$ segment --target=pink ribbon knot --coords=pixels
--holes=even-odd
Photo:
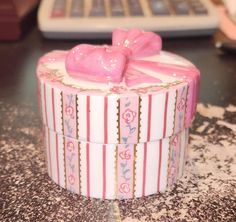
[[[124,81],[127,86],[133,86],[140,83],[160,83],[162,82],[158,75],[165,75],[173,77],[188,83],[188,97],[187,106],[189,111],[186,115],[186,121],[188,126],[191,121],[195,113],[199,88],[200,74],[197,68],[189,62],[185,65],[170,64],[156,61],[148,61],[141,58],[146,56],[158,55],[162,47],[162,42],[159,36],[151,32],[145,32],[139,29],[125,30],[117,29],[113,31],[112,42],[112,46],[97,46],[82,44],[75,47],[68,52],[65,63],[67,72],[75,78],[104,83],[119,83]],[[147,74],[149,70],[157,74],[157,76]],[[140,71],[142,69],[147,70],[147,73]]]
[[[129,64],[137,58],[154,55],[159,53],[162,47],[162,42],[159,36],[151,32],[145,32],[139,29],[125,30],[117,29],[113,31],[112,40],[112,46],[105,45],[103,46],[99,46],[84,44],[79,45],[70,50],[66,58],[66,68],[68,73],[73,77],[91,81],[106,83],[110,82],[115,83],[120,83],[124,80],[127,86],[131,86],[141,82],[161,82],[157,79],[134,70],[129,70]]]

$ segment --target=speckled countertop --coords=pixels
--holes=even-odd
[[[236,107],[231,105],[225,108],[214,106],[199,104],[197,116],[191,131],[187,165],[183,178],[170,190],[162,194],[153,195],[145,198],[121,201],[102,201],[94,199],[89,199],[70,193],[53,183],[47,175],[44,160],[44,147],[40,125],[40,120],[38,115],[28,103],[16,106],[0,102],[1,123],[0,150],[0,221],[232,221],[236,221]]]
[[[37,104],[35,70],[37,59],[43,54],[53,49],[67,49],[79,43],[62,41],[50,41],[41,38],[36,28],[18,43],[0,43],[0,177],[0,222],[8,222],[69,221],[95,221],[158,221],[165,222],[186,221],[193,222],[197,221],[236,222],[236,96],[235,87],[236,77],[235,72],[236,68],[235,57],[230,55],[218,56],[212,44],[212,38],[181,39],[164,41],[164,49],[175,52],[189,59],[198,66],[202,73],[200,96],[200,102],[197,115],[191,130],[187,164],[185,173],[181,180],[170,190],[164,193],[154,195],[144,198],[121,201],[104,201],[92,199],[88,199],[66,191],[51,181],[46,172],[46,167],[44,161],[44,147],[42,136],[40,119],[37,110]]]

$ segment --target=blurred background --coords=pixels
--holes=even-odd
[[[112,28],[141,28],[145,30],[158,32],[164,39],[163,49],[179,54],[192,61],[201,71],[202,77],[200,95],[200,102],[220,104],[236,102],[231,92],[235,92],[235,73],[236,23],[236,4],[234,0],[149,0],[33,0],[0,0],[0,67],[1,73],[0,88],[0,98],[7,98],[17,102],[23,100],[36,101],[36,80],[34,75],[38,58],[47,52],[56,49],[63,49],[67,50],[80,43],[103,44],[110,44]],[[208,89],[211,84],[211,90]]]

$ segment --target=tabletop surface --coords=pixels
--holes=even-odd
[[[35,28],[19,42],[11,42],[0,43],[0,221],[236,221],[236,56],[231,54],[221,54],[215,49],[213,37],[174,39],[164,39],[163,49],[176,53],[192,61],[201,70],[201,80],[200,95],[197,115],[191,130],[187,164],[184,176],[174,187],[166,192],[148,197],[131,200],[113,201],[106,201],[84,198],[66,191],[52,182],[47,174],[44,159],[44,146],[42,137],[40,117],[38,113],[36,80],[35,71],[38,58],[47,52],[56,49],[69,49],[82,42],[98,44],[103,43],[110,44],[110,40],[99,41],[75,41],[47,40],[42,38],[38,30]]]

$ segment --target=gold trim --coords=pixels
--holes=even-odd
[[[115,193],[114,191],[115,196],[114,199],[117,199],[118,197],[118,145],[116,145],[115,152]]]
[[[174,116],[173,123],[172,134],[169,138],[169,144],[168,151],[169,149],[168,158],[168,164],[167,171],[166,184],[166,188],[170,187],[169,186],[168,181],[170,169],[169,170],[170,166],[170,162],[171,148],[171,139],[173,136],[174,134],[175,136],[175,126],[176,110],[177,106],[178,94],[178,89],[176,89],[175,102]]]
[[[64,153],[63,157],[64,155],[64,170],[65,184],[65,188],[67,188],[67,182],[66,167],[66,147],[65,142],[65,138],[63,135],[63,146],[64,150],[63,148]]]
[[[135,193],[136,189],[135,191],[136,185],[136,165],[137,151],[137,144],[134,144],[134,148],[133,153],[134,151],[133,167],[133,198],[135,197]]]
[[[118,131],[118,143],[120,143],[120,97],[118,100],[118,108],[117,106],[118,110],[118,125],[117,123]]]
[[[80,155],[81,148],[81,144],[78,140],[78,170],[79,176],[78,174],[79,178],[79,193],[81,196],[82,191],[81,193],[81,186],[82,188],[81,183],[81,153]]]
[[[186,98],[185,107],[184,120],[184,127],[185,129],[186,116],[187,110],[188,106],[187,108],[188,101],[189,89],[189,85],[187,85],[187,89]]]
[[[63,152],[64,160],[64,174],[65,184],[65,188],[67,188],[67,182],[66,167],[66,149],[65,142],[65,138],[63,135],[62,139],[63,137],[63,146],[64,150],[63,148],[64,154]],[[64,136],[64,119],[63,104],[63,95],[62,91],[60,92],[61,98],[61,119],[62,133]]]
[[[174,116],[173,125],[172,131],[172,135],[176,134],[175,133],[175,126],[176,128],[175,124],[176,120],[175,121],[176,115],[177,104],[178,96],[178,89],[176,89],[175,102]]]
[[[178,140],[179,151],[178,149],[179,153],[178,158],[178,170],[176,176],[176,183],[177,181],[180,177],[179,176],[180,166],[180,162],[182,147],[182,131],[180,131],[180,133],[178,135],[179,139],[178,137],[179,142]]]
[[[79,111],[78,106],[78,97],[76,93],[75,97],[77,98],[75,98],[76,112],[76,138],[78,141],[79,135],[78,136],[79,133],[78,128],[79,120],[78,109]]]
[[[169,137],[168,149],[169,153],[168,154],[168,165],[167,170],[166,185],[166,189],[169,188],[169,180],[168,180],[170,172],[170,162],[171,148],[171,140],[172,136]]]
[[[64,136],[64,105],[63,92],[61,91],[60,95],[61,93],[61,110],[62,114],[61,117],[62,123],[61,121],[62,127],[62,133]]]
[[[141,142],[140,141],[141,134],[140,136],[141,132],[141,105],[142,99],[140,95],[139,97],[139,108],[138,112],[139,110],[138,121],[138,134],[137,143]]]

